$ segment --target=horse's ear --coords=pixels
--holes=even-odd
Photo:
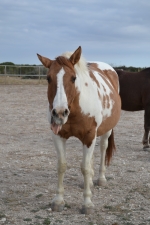
[[[49,59],[38,54],[37,55],[38,57],[41,62],[46,68],[50,68],[51,64],[52,64],[52,60]]]
[[[77,50],[73,53],[69,59],[74,66],[79,60],[81,56],[81,52],[82,50],[80,45]]]

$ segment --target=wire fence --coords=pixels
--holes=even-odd
[[[44,76],[45,77],[47,73],[47,69],[45,67],[41,66],[23,66],[15,65],[17,66],[5,65],[0,65],[0,75],[1,75],[5,76],[3,75],[16,76],[25,76],[29,77],[34,76],[32,77],[37,76],[43,77],[41,76]]]
[[[8,77],[14,78],[27,79],[36,79],[40,80],[42,79],[46,79],[47,72],[48,68],[47,70],[44,66],[31,66],[13,65],[0,65],[0,77],[1,79],[4,78],[4,82],[2,83],[6,84],[7,82]]]

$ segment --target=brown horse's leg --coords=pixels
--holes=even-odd
[[[143,138],[143,142],[142,140],[143,144],[143,150],[147,150],[145,149],[149,148],[149,140],[148,139],[149,129],[144,128],[145,130]]]
[[[144,121],[144,128],[145,130],[143,138],[143,150],[145,150],[150,149],[149,141],[149,137],[150,123],[150,106],[149,106],[145,108]]]

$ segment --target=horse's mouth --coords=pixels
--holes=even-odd
[[[54,122],[52,122],[51,125],[51,129],[56,136],[60,130],[61,130],[62,126],[63,125],[57,124]]]

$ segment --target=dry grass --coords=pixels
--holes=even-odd
[[[30,85],[45,84],[43,85],[47,84],[47,81],[44,79],[23,79],[22,77],[18,77],[12,76],[14,77],[8,76],[0,76],[0,85],[6,85],[4,84],[9,85]]]

